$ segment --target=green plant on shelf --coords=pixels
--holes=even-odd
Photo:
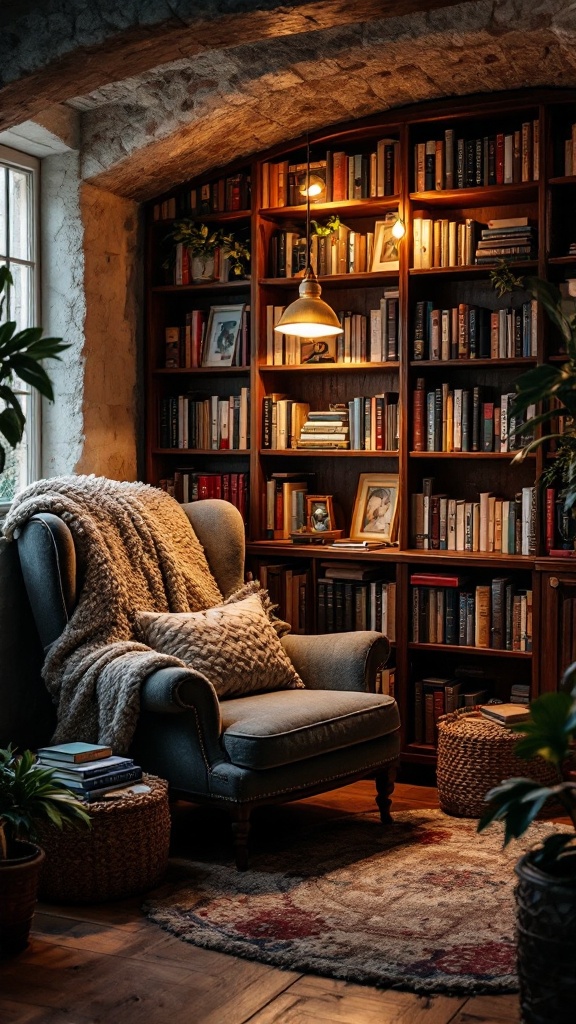
[[[234,233],[222,234],[221,242],[222,244],[222,254],[229,262],[231,274],[235,277],[240,277],[248,276],[249,265],[251,257],[249,243],[249,239],[240,237],[236,237]]]

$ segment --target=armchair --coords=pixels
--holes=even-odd
[[[261,693],[219,701],[209,678],[193,668],[164,668],[149,673],[141,689],[141,711],[130,753],[145,770],[168,779],[172,796],[219,806],[231,814],[237,867],[246,868],[250,813],[256,805],[292,800],[338,787],[374,773],[381,821],[390,822],[389,807],[399,749],[399,722],[397,706],[393,698],[372,692],[376,669],[389,658],[389,641],[378,632],[358,632],[326,636],[286,635],[281,641],[307,688]],[[64,521],[54,514],[40,513],[29,517],[17,539],[21,572],[39,637],[45,651],[60,636],[75,606],[82,580],[78,578],[73,537]],[[242,586],[244,571],[244,530],[240,515],[230,503],[214,499],[186,505],[185,510],[206,553],[210,568],[225,598]],[[41,696],[43,734],[31,727],[36,745],[50,741],[51,720]],[[25,716],[13,691],[11,715],[21,725]],[[30,702],[30,682],[22,697]],[[35,685],[42,690],[39,674]]]

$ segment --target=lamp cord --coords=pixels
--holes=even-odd
[[[306,188],[306,234],[307,256],[307,265],[306,270],[312,270],[311,265],[311,247],[310,224],[310,150],[309,137],[307,134],[307,165]]]

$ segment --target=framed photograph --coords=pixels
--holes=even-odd
[[[384,220],[376,221],[374,228],[374,244],[371,271],[395,270],[399,269],[399,241],[392,233],[392,229],[397,219],[397,211],[387,213]]]
[[[223,367],[232,365],[242,320],[245,304],[237,305],[211,306],[207,326],[203,352],[202,366]]]
[[[337,336],[326,337],[312,340],[303,340],[300,344],[300,360],[301,364],[333,363],[337,362]]]
[[[321,533],[334,530],[334,518],[332,496],[322,495],[312,495],[306,494],[306,524],[309,530],[316,533]]]
[[[398,519],[399,474],[369,473],[362,473],[359,478],[352,519],[350,534],[351,540],[361,540],[378,539],[392,543],[396,540]]]

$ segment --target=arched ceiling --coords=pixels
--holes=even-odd
[[[273,0],[209,0],[201,4],[185,0],[50,0],[44,3],[4,4],[1,20],[10,19],[11,8],[20,12],[0,32],[0,128],[31,118],[49,104],[66,102],[80,111],[83,177],[104,188],[139,201],[156,195],[191,176],[320,127],[426,99],[539,85],[576,86],[576,4],[550,0],[409,0],[392,3],[381,0],[335,0],[280,4]]]

